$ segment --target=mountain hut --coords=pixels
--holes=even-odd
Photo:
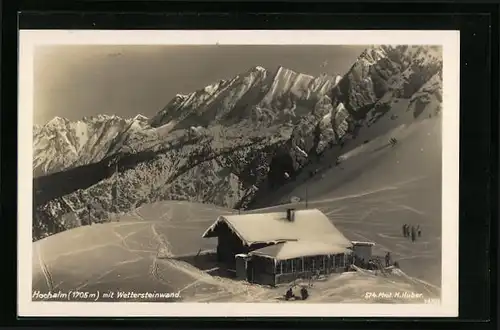
[[[308,278],[315,274],[326,274],[344,271],[352,261],[353,245],[332,223],[327,216],[317,209],[309,209],[301,210],[287,209],[286,212],[258,213],[252,213],[220,216],[205,232],[203,238],[218,237],[217,254],[218,261],[226,264],[228,268],[236,272],[237,278],[246,280],[252,283],[268,285],[275,285],[292,281],[298,278]]]

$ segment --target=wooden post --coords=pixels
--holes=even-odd
[[[277,263],[276,265],[277,260],[273,258],[273,273],[274,283],[272,284],[276,285],[277,281]]]

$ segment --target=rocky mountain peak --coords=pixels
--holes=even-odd
[[[44,126],[46,127],[55,128],[53,127],[58,127],[66,125],[69,121],[68,119],[57,116],[56,116],[45,124]]]
[[[91,202],[100,205],[90,212],[95,222],[107,221],[111,213],[127,212],[143,203],[178,199],[210,203],[228,207],[244,207],[261,191],[278,187],[286,182],[283,170],[291,178],[326,152],[337,152],[345,144],[356,145],[360,131],[370,131],[374,137],[394,127],[393,118],[407,114],[411,120],[419,120],[439,112],[441,99],[441,58],[437,49],[421,46],[372,46],[359,56],[345,76],[325,75],[315,77],[279,66],[274,72],[255,66],[231,78],[217,81],[185,95],[179,94],[173,97],[163,109],[149,119],[141,115],[128,119],[101,114],[72,123],[63,119],[53,119],[50,125],[61,129],[41,129],[34,131],[34,165],[36,194],[36,237],[40,237],[72,226],[62,222],[62,215],[76,211],[76,219],[88,219],[86,206]],[[111,157],[118,166],[112,172],[108,165]]]

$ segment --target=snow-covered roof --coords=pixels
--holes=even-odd
[[[327,216],[317,209],[294,210],[294,220],[289,222],[286,218],[286,212],[256,213],[236,215],[224,215],[219,217],[216,222],[209,227],[202,236],[205,238],[217,236],[216,227],[221,223],[226,223],[231,230],[241,239],[244,244],[249,245],[257,243],[265,243],[304,240],[315,241],[320,241],[341,246],[352,246],[351,242],[334,226]]]
[[[350,253],[351,251],[344,246],[341,246],[325,242],[309,241],[290,241],[288,242],[280,243],[250,252],[249,256],[256,255],[272,258],[278,260],[284,260],[302,257],[325,255],[331,255],[345,253]]]

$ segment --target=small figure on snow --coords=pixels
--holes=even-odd
[[[421,235],[421,229],[419,225],[417,227],[417,235],[420,239]]]
[[[405,237],[410,237],[410,225],[406,224],[405,225]]]
[[[288,300],[292,298],[293,296],[293,292],[291,286],[287,291],[285,295],[285,300]]]
[[[416,230],[414,226],[412,226],[411,229],[411,238],[412,242],[415,242],[416,238]]]
[[[403,236],[406,237],[408,236],[408,225],[406,224],[405,223],[402,227]]]
[[[385,261],[386,267],[387,267],[391,266],[391,262],[392,264],[391,259],[392,259],[391,256],[390,252],[387,252],[386,256],[385,257]]]
[[[306,287],[302,287],[300,291],[301,296],[302,300],[306,300],[308,297],[309,296],[308,291]]]

